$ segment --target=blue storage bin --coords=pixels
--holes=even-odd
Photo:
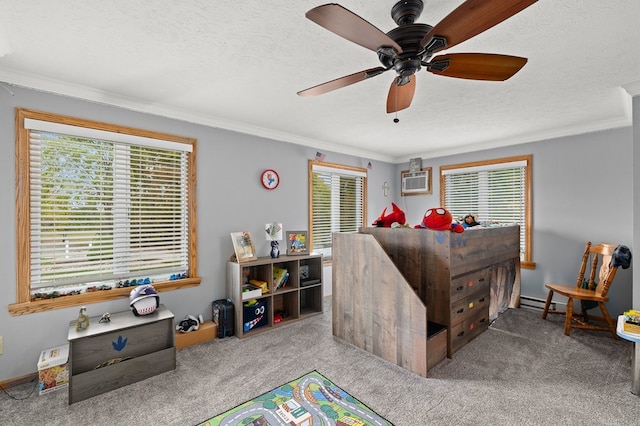
[[[262,300],[256,302],[258,303],[247,306],[247,303],[243,304],[243,327],[244,333],[258,328],[263,326],[267,324],[267,320],[268,314],[267,309],[266,302]]]

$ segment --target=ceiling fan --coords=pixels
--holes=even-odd
[[[433,74],[463,79],[503,81],[517,73],[527,62],[526,58],[506,55],[482,53],[456,53],[444,54],[433,57],[434,53],[450,48],[475,36],[511,17],[533,4],[538,0],[467,0],[434,26],[414,22],[423,11],[423,0],[400,0],[391,8],[391,16],[398,26],[385,34],[379,29],[359,16],[338,4],[332,3],[319,6],[308,11],[305,16],[312,21],[345,39],[376,52],[382,65],[361,71],[314,86],[298,92],[299,96],[317,96],[371,78],[393,69],[397,75],[392,82],[387,99],[386,113],[397,112],[410,106],[414,96],[416,84],[415,73],[424,68]]]

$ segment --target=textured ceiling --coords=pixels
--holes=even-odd
[[[385,113],[386,98],[393,76],[390,72],[318,97],[304,98],[295,95],[297,91],[380,64],[375,53],[341,38],[305,18],[305,11],[324,3],[320,1],[159,0],[0,0],[0,81],[8,83],[0,96],[7,96],[12,85],[25,86],[246,133],[386,161],[401,162],[416,156],[425,158],[623,126],[631,125],[629,91],[640,87],[640,2],[636,0],[541,0],[510,19],[445,52],[499,53],[529,58],[524,68],[507,82],[486,82],[447,78],[422,71],[418,73],[416,93],[411,107],[398,113],[399,123],[393,123],[394,114]],[[396,0],[344,0],[340,4],[386,32],[396,27],[389,13]],[[425,9],[416,22],[435,25],[463,1],[425,0]]]

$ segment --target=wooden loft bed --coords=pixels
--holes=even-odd
[[[520,287],[519,226],[487,228],[475,228],[460,234],[445,231],[405,228],[362,228],[359,233],[351,234],[334,233],[333,238],[333,287],[332,318],[334,336],[426,378],[428,370],[447,356],[451,357],[455,352],[488,328],[489,322],[505,309],[519,306]]]

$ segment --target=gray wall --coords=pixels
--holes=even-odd
[[[635,96],[632,100],[633,139],[633,151],[632,155],[634,164],[640,164],[640,96]],[[633,167],[633,209],[632,213],[634,219],[640,212],[640,168]],[[635,274],[634,283],[633,301],[632,306],[636,309],[640,309],[640,274]],[[635,227],[635,219],[632,227],[634,247],[640,247],[640,227]],[[633,259],[633,268],[636,269],[640,268],[640,254],[636,253]]]
[[[22,107],[197,138],[198,142],[197,186],[198,242],[198,270],[203,282],[197,287],[160,293],[161,302],[167,305],[179,320],[189,314],[201,314],[210,319],[210,301],[226,297],[226,261],[233,252],[230,233],[248,229],[254,237],[257,253],[263,257],[269,254],[269,243],[261,239],[264,224],[274,221],[282,222],[285,230],[304,230],[308,228],[307,187],[307,160],[315,157],[316,149],[193,124],[21,88],[13,87],[14,97],[3,91],[0,95],[0,136],[3,154],[0,158],[0,181],[2,185],[0,195],[0,232],[3,236],[0,269],[4,277],[0,294],[0,334],[4,339],[4,354],[0,356],[0,381],[17,378],[35,371],[40,350],[66,343],[69,322],[77,317],[77,307],[18,316],[9,315],[7,305],[15,302],[16,250],[15,227],[15,153],[14,107]],[[325,161],[366,168],[370,160],[368,212],[374,217],[366,219],[370,223],[395,194],[391,191],[386,199],[382,191],[382,183],[394,176],[392,164],[325,151]],[[128,310],[128,298],[86,306],[90,315]],[[260,174],[266,168],[274,168],[279,172],[282,184],[274,191],[265,191],[260,182]],[[331,294],[330,270],[325,273],[325,294]]]
[[[12,317],[6,307],[15,301],[15,217],[14,110],[17,106],[198,138],[198,240],[199,274],[203,280],[199,287],[160,293],[161,301],[169,307],[179,320],[187,314],[202,314],[210,319],[210,301],[225,297],[225,263],[233,250],[229,233],[247,229],[255,236],[262,235],[263,224],[276,220],[284,224],[285,229],[307,229],[307,161],[315,156],[316,149],[212,128],[21,88],[13,88],[14,96],[0,92],[0,138],[4,155],[0,156],[0,180],[3,184],[0,194],[0,231],[4,237],[0,267],[5,279],[0,296],[0,336],[4,336],[4,354],[0,356],[0,381],[16,378],[34,372],[40,350],[66,342],[68,323],[77,317],[78,307]],[[424,160],[422,165],[433,167],[433,196],[400,197],[399,174],[408,164],[397,165],[371,160],[368,187],[368,223],[372,222],[393,200],[406,211],[408,223],[412,225],[419,223],[425,210],[439,205],[439,165],[450,164],[533,153],[533,260],[538,263],[536,270],[522,270],[523,294],[544,298],[544,281],[573,282],[577,269],[577,265],[585,240],[613,242],[632,246],[633,203],[632,199],[633,133],[631,127],[455,156]],[[610,307],[613,315],[631,306],[631,270],[620,271],[614,285]],[[276,191],[264,191],[258,179],[264,168],[276,168],[283,180]],[[90,315],[127,310],[129,301],[124,299],[88,305]],[[370,159],[326,152],[328,162],[366,167]],[[269,243],[256,238],[256,248],[260,255],[268,255]],[[326,294],[330,294],[330,267],[325,272]],[[391,192],[384,198],[382,186],[387,181]]]
[[[537,142],[453,156],[423,160],[423,167],[433,167],[433,195],[401,197],[399,205],[407,212],[407,218],[412,225],[419,224],[426,209],[440,205],[440,194],[439,167],[445,165],[532,154],[533,176],[532,188],[533,226],[532,236],[534,269],[522,269],[522,295],[546,299],[547,292],[544,286],[545,282],[565,283],[572,285],[575,281],[586,241],[622,244],[633,248],[633,145],[632,128],[628,127]],[[631,308],[632,292],[632,274],[629,270],[620,270],[611,289],[608,307],[612,316]],[[398,164],[396,168],[396,174],[407,168],[409,164]],[[567,300],[556,296],[556,300],[563,302]]]

